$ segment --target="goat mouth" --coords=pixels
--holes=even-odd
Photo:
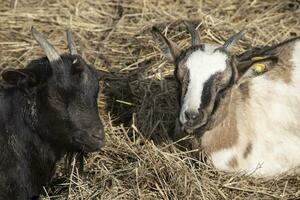
[[[184,130],[188,133],[190,134],[193,133],[198,130],[204,127],[204,126],[208,123],[203,121],[202,123],[194,125],[183,124]]]
[[[89,142],[83,141],[79,138],[73,138],[74,144],[76,148],[77,149],[82,152],[88,153],[95,152],[101,150],[101,149],[104,145],[104,141],[103,140],[99,140],[96,142]]]

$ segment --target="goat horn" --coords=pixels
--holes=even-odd
[[[45,37],[33,27],[31,28],[31,32],[34,38],[39,44],[43,49],[45,52],[48,59],[50,63],[54,62],[58,62],[62,61],[60,56],[53,46],[49,43]]]
[[[78,53],[76,49],[76,47],[73,37],[72,31],[69,29],[67,31],[67,37],[68,47],[71,55],[77,55]]]
[[[200,44],[200,38],[198,33],[194,26],[191,22],[184,21],[184,23],[188,31],[191,35],[192,39],[192,45],[194,46]]]
[[[247,31],[248,30],[241,30],[241,31],[233,35],[224,43],[223,48],[223,49],[228,50],[230,47],[231,49],[231,46],[237,43],[239,39],[241,39]]]

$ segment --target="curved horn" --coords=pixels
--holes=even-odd
[[[47,57],[51,64],[53,62],[58,62],[62,61],[60,56],[53,46],[49,43],[45,37],[33,27],[31,28],[31,32],[34,38],[39,44],[43,49],[45,52]]]
[[[73,37],[72,31],[69,29],[67,31],[67,37],[68,47],[71,55],[77,55],[78,53],[76,49],[76,47]]]
[[[232,45],[236,44],[238,41],[238,40],[242,38],[247,31],[248,30],[241,30],[241,31],[233,35],[224,43],[223,48],[223,49],[227,50],[232,47]]]
[[[200,40],[199,34],[198,33],[193,24],[189,22],[185,21],[184,22],[184,23],[188,31],[191,35],[192,39],[192,44],[193,46],[197,45],[201,43]]]

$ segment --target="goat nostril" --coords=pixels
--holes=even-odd
[[[196,114],[192,114],[191,118],[193,119],[193,120],[197,118],[197,115]]]
[[[199,113],[197,112],[189,111],[185,111],[185,115],[188,121],[189,120],[195,120],[199,115]]]
[[[96,134],[92,134],[91,136],[96,139],[101,140],[105,139],[104,138],[102,132],[100,132]]]

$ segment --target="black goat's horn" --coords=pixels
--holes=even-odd
[[[188,31],[191,35],[192,39],[192,44],[193,46],[201,44],[200,43],[200,38],[198,33],[194,26],[191,22],[185,21],[184,22],[184,23]]]
[[[223,48],[225,50],[227,50],[231,48],[232,46],[233,45],[237,43],[239,39],[241,39],[247,31],[248,30],[241,30],[241,31],[233,35],[224,43]]]

